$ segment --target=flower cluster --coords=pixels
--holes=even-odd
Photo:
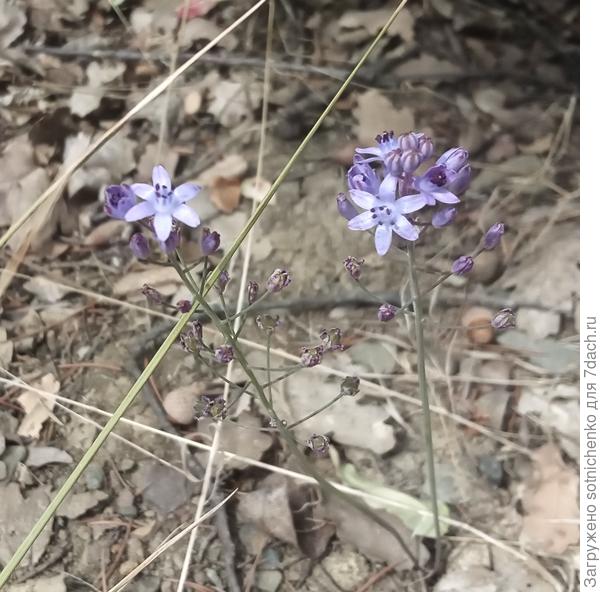
[[[376,250],[379,255],[385,255],[391,246],[393,233],[408,241],[416,241],[421,231],[409,215],[429,207],[437,207],[432,213],[432,225],[439,228],[452,222],[456,214],[456,208],[452,206],[460,202],[458,195],[467,188],[471,175],[468,151],[458,146],[447,151],[431,166],[420,175],[415,174],[418,168],[432,156],[434,148],[432,140],[421,132],[411,132],[396,136],[391,132],[384,132],[376,137],[376,145],[368,148],[357,148],[353,166],[349,170],[347,176],[350,200],[343,194],[337,196],[338,211],[348,220],[348,228],[352,230],[369,230],[374,228]],[[366,211],[358,214],[355,205]]]

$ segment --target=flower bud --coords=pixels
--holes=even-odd
[[[453,222],[456,217],[457,213],[457,208],[451,207],[446,207],[441,209],[434,212],[432,218],[432,225],[436,228],[441,228],[447,226]]]
[[[173,229],[165,241],[159,241],[159,245],[161,249],[164,253],[169,254],[175,251],[179,247],[181,239],[180,233],[178,229]]]
[[[468,187],[470,183],[472,171],[470,165],[467,164],[460,169],[455,175],[450,177],[450,180],[447,185],[447,189],[455,194],[459,194],[464,192]]]
[[[364,191],[373,194],[377,194],[380,182],[376,172],[368,163],[364,163],[355,163],[348,171],[347,176],[348,186],[350,190],[354,189]]]
[[[337,351],[343,351],[347,349],[347,346],[342,343],[342,336],[340,328],[330,328],[332,329],[325,330],[325,329],[320,332],[320,337],[324,350]]]
[[[256,281],[250,280],[247,285],[247,299],[249,304],[253,304],[257,298],[259,287],[258,283]]]
[[[220,235],[218,232],[214,231],[211,232],[208,228],[202,228],[202,237],[200,242],[203,253],[206,256],[210,255],[214,253],[219,249],[220,243]]]
[[[129,246],[134,256],[139,259],[146,259],[150,256],[151,252],[150,246],[148,241],[144,235],[140,233],[134,233],[131,237],[129,242]]]
[[[498,246],[501,240],[502,235],[504,234],[505,228],[503,223],[496,223],[490,227],[483,237],[483,248],[487,250],[491,250]]]
[[[472,257],[468,256],[461,256],[452,263],[451,270],[453,274],[458,275],[465,275],[471,272],[474,266],[474,261]]]
[[[113,218],[120,219],[124,219],[126,212],[136,204],[136,198],[134,193],[130,186],[125,184],[119,185],[110,185],[105,188],[105,199],[104,210],[107,215]]]
[[[144,284],[142,288],[142,293],[147,299],[149,303],[154,304],[161,304],[163,301],[163,296],[154,288],[147,284]]]
[[[433,141],[427,136],[423,135],[419,139],[418,151],[421,155],[422,161],[429,159],[433,153],[434,147]]]
[[[281,291],[291,283],[291,277],[287,270],[277,268],[271,275],[268,279],[266,285],[268,291],[272,293],[276,293]]]
[[[339,193],[336,198],[338,211],[346,220],[350,220],[358,215],[358,212],[353,204],[346,197],[344,193]]]
[[[493,318],[491,322],[492,327],[498,330],[513,328],[516,326],[516,316],[512,309],[508,308],[504,308],[497,312]]]
[[[218,363],[222,364],[226,364],[232,361],[234,357],[234,352],[232,346],[227,344],[218,347],[215,349],[214,358]]]
[[[403,151],[413,150],[417,150],[419,146],[419,137],[415,132],[410,132],[401,135],[398,139],[400,149]]]
[[[343,263],[344,267],[351,277],[356,281],[360,280],[361,272],[361,268],[364,262],[364,259],[359,259],[352,256],[349,256],[345,258]]]
[[[417,150],[407,150],[401,154],[400,163],[402,168],[404,172],[408,173],[412,173],[418,168],[422,161],[422,158],[420,154]]]
[[[329,439],[326,435],[321,435],[313,434],[306,442],[307,449],[308,447],[314,456],[324,456],[327,454],[329,447]]]
[[[260,329],[268,333],[272,333],[280,324],[279,316],[277,315],[263,314],[265,315],[258,315],[256,318],[256,323],[259,328]]]
[[[301,350],[301,363],[304,367],[308,368],[313,367],[321,363],[323,356],[324,351],[323,346],[319,345],[320,346],[308,347],[303,347]]]
[[[186,299],[182,299],[177,302],[176,307],[179,312],[183,314],[189,312],[191,309],[192,305],[191,301]]]
[[[346,376],[342,382],[340,388],[340,394],[343,396],[355,396],[359,391],[360,381],[361,380],[357,377]]]
[[[203,328],[201,322],[197,320],[188,324],[184,330],[180,335],[180,344],[184,350],[193,353],[199,352],[203,345]]]
[[[215,287],[219,292],[224,293],[225,290],[230,280],[230,274],[224,269],[219,275],[216,282]]]
[[[386,153],[384,157],[384,162],[386,169],[387,173],[394,177],[400,177],[404,173],[403,162],[402,155],[403,157],[403,152],[399,149],[394,149]]]
[[[444,153],[441,157],[437,159],[436,164],[445,166],[452,171],[457,172],[466,164],[469,158],[469,152],[465,149],[461,147],[456,147],[450,149]]]
[[[391,320],[396,317],[397,308],[390,304],[384,303],[379,307],[378,312],[378,319],[383,322],[387,322]]]

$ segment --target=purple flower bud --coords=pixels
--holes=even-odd
[[[215,348],[214,358],[218,363],[222,364],[226,364],[232,361],[234,357],[233,347],[229,345],[223,345]]]
[[[329,447],[329,439],[326,435],[321,435],[313,434],[306,442],[307,449],[308,447],[313,455],[321,457],[326,455],[328,451]]]
[[[247,299],[249,304],[253,304],[257,298],[259,287],[258,283],[256,281],[250,280],[247,285]]]
[[[412,173],[418,168],[422,161],[421,154],[416,150],[405,150],[402,154],[400,161],[401,166],[404,172],[408,173]]]
[[[396,149],[390,151],[385,154],[384,158],[384,162],[387,172],[391,175],[395,177],[399,177],[404,173],[403,164],[403,158],[402,160],[403,153],[400,149]]]
[[[192,306],[191,300],[183,299],[177,302],[176,306],[177,310],[181,313],[186,313],[190,311]]]
[[[201,247],[204,255],[206,256],[210,255],[214,253],[219,249],[220,243],[220,235],[218,232],[214,231],[211,232],[207,227],[202,229]]]
[[[398,139],[399,143],[399,146],[402,151],[413,150],[417,150],[419,146],[419,136],[415,132],[411,132],[400,135]]]
[[[350,220],[359,214],[358,212],[353,204],[346,197],[344,193],[339,193],[336,198],[338,211],[346,220]]]
[[[308,347],[303,347],[301,350],[301,363],[304,367],[308,368],[313,367],[321,363],[323,356],[324,351],[323,346],[319,345],[320,346]]]
[[[147,299],[149,303],[156,304],[161,304],[163,301],[163,296],[154,288],[147,284],[144,284],[142,288],[142,293]]]
[[[356,163],[348,170],[347,177],[348,185],[349,189],[355,189],[368,192],[369,193],[376,194],[380,185],[380,181],[375,170],[367,163],[359,162],[361,163]]]
[[[445,166],[452,171],[457,172],[466,164],[469,158],[469,152],[465,149],[461,147],[456,147],[450,149],[437,159],[436,164]]]
[[[230,280],[230,274],[224,269],[219,275],[215,285],[215,287],[219,292],[224,293],[225,290]]]
[[[516,316],[512,309],[508,308],[504,308],[497,312],[493,318],[491,322],[492,327],[498,330],[513,328],[516,326]]]
[[[291,283],[291,277],[289,273],[285,270],[281,269],[275,269],[275,270],[268,279],[266,285],[268,291],[272,293],[280,292]]]
[[[197,420],[207,417],[217,420],[218,419],[223,420],[226,415],[226,402],[224,398],[217,396],[212,396],[202,395],[195,404],[194,408]]]
[[[450,180],[447,185],[447,189],[452,192],[456,194],[463,193],[468,187],[470,183],[472,172],[470,165],[467,164],[460,169],[453,177],[451,176]]]
[[[355,396],[359,391],[360,381],[361,380],[357,377],[346,376],[342,382],[340,388],[340,394],[343,396]]]
[[[396,317],[397,308],[389,304],[385,303],[379,307],[378,312],[378,319],[383,322],[387,322],[391,320]]]
[[[429,159],[433,153],[434,147],[433,141],[428,137],[423,134],[419,139],[419,144],[418,149],[421,155],[423,161]]]
[[[452,263],[451,270],[453,274],[460,275],[465,275],[469,273],[473,269],[474,263],[474,259],[470,256],[461,256]]]
[[[173,229],[167,238],[164,242],[159,240],[159,245],[161,249],[164,253],[169,254],[173,253],[180,245],[181,237],[180,233],[178,229]]]
[[[445,207],[434,212],[432,218],[432,225],[436,228],[441,228],[447,226],[453,222],[456,217],[457,213],[457,208],[451,207]]]
[[[266,314],[264,315],[258,315],[256,318],[256,323],[259,328],[260,329],[268,333],[272,333],[280,324],[279,315],[272,315]]]
[[[505,228],[503,223],[496,223],[490,227],[483,237],[483,248],[487,250],[491,250],[498,246],[501,240],[502,235],[504,234]]]
[[[343,265],[346,270],[354,280],[359,281],[361,274],[361,269],[365,259],[359,259],[353,256],[349,256],[344,259]]]
[[[134,256],[139,259],[146,259],[150,256],[151,252],[150,246],[148,241],[143,234],[139,233],[134,233],[131,237],[129,242],[129,246]]]
[[[124,219],[126,214],[136,203],[136,198],[134,193],[130,186],[125,184],[119,185],[111,185],[105,188],[105,200],[104,211],[109,216],[118,219]]]

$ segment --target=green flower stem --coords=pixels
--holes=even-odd
[[[430,485],[430,493],[436,538],[435,569],[436,571],[441,557],[441,532],[439,520],[439,512],[435,472],[433,441],[431,417],[428,394],[428,388],[425,364],[426,354],[424,340],[422,305],[421,295],[419,289],[415,263],[414,244],[410,243],[408,248],[410,285],[414,303],[416,343],[417,347],[419,392],[422,404],[423,426],[426,448],[426,460],[428,480]]]
[[[0,573],[0,588],[5,584],[40,534],[52,518],[64,500],[127,410],[175,341],[201,303],[197,300],[193,302],[191,310],[181,316],[142,373],[129,390],[116,410],[44,511],[41,516]],[[206,280],[203,295],[215,284],[220,274],[226,267],[262,214],[300,156],[340,98],[401,11],[408,0],[403,0],[399,4],[329,103],[282,170],[267,193],[230,248]],[[17,229],[33,214],[50,193],[46,191],[0,239],[0,247],[4,246]]]
[[[319,408],[297,421],[287,426],[287,430],[291,430],[315,416],[317,415],[331,406],[344,396],[341,392],[337,396]]]
[[[273,404],[273,398],[271,378],[271,331],[267,331],[266,357],[267,370],[268,392],[268,399],[271,405]]]

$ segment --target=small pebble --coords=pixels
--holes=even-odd
[[[103,467],[98,463],[91,463],[86,470],[85,475],[85,480],[87,489],[91,491],[98,490],[102,487],[104,480],[104,476]]]

